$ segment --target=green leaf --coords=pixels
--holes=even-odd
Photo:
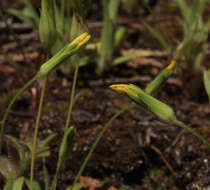
[[[41,147],[46,146],[57,136],[57,133],[52,133],[54,134],[51,134],[48,136],[43,140],[42,140],[40,144],[41,144]]]
[[[120,0],[109,0],[109,16],[113,23],[115,22],[118,14],[118,10],[120,2]]]
[[[32,5],[29,0],[23,0],[25,5],[26,5],[27,9],[28,9],[27,13],[26,17],[27,16],[31,17],[34,21],[37,27],[38,27],[39,23],[39,17],[36,10],[35,9]]]
[[[59,152],[59,156],[62,160],[66,158],[68,155],[70,151],[73,141],[73,139],[75,131],[74,127],[69,127],[71,128],[68,128],[64,135],[60,148]]]
[[[203,77],[205,89],[208,95],[210,101],[210,69],[209,69],[205,71],[204,70]]]
[[[5,186],[4,186],[3,190],[12,190],[14,182],[14,178],[15,180],[14,175],[10,175],[10,176],[6,182]]]
[[[45,190],[50,190],[50,178],[49,174],[45,165],[43,167],[44,178],[44,182]]]
[[[33,190],[41,190],[41,188],[38,182],[37,181],[33,181]],[[28,178],[24,178],[25,181],[28,188],[30,188],[30,180]]]
[[[166,41],[161,34],[157,32],[154,28],[147,24],[148,23],[143,22],[143,24],[149,31],[160,43],[163,48],[164,49],[168,52],[169,51],[169,47]]]
[[[181,10],[181,12],[184,18],[185,16],[186,18],[186,14],[188,13],[188,6],[185,1],[186,0],[176,0],[177,3]]]
[[[104,10],[103,9],[104,15],[104,26],[102,31],[101,44],[100,57],[98,63],[98,71],[99,73],[103,71],[104,65],[106,61],[111,59],[113,50],[114,42],[113,29],[114,31],[114,24],[110,17],[109,12],[109,2],[108,0],[104,0],[103,2],[103,6]]]
[[[17,10],[13,9],[10,9],[8,12],[13,15],[15,16],[20,20],[25,23],[29,24],[31,27],[36,28],[36,26],[32,19],[29,17],[25,15],[21,12]]]
[[[17,151],[19,155],[19,159],[22,160],[24,159],[24,156],[25,150],[23,145],[21,145],[18,139],[12,136],[8,135],[4,136],[11,142],[13,146]]]
[[[11,190],[22,190],[22,189],[24,182],[24,177],[19,177],[19,178],[15,180],[13,187],[13,189]]]
[[[85,187],[84,186],[84,185],[80,183],[76,183],[72,188],[72,185],[67,187],[67,189],[65,190],[79,190]]]

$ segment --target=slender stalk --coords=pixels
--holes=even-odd
[[[76,84],[79,68],[79,64],[76,64],[74,75],[72,89],[70,98],[70,102],[67,116],[67,120],[66,121],[64,133],[65,133],[69,126],[70,121],[71,119],[71,115],[74,102],[74,96],[75,92]],[[57,181],[58,177],[62,162],[61,157],[59,157],[58,160],[56,168],[56,173],[53,180],[52,189],[55,190],[56,190],[57,185]]]
[[[48,77],[46,76],[45,75],[42,89],[41,94],[39,105],[38,112],[36,120],[35,128],[34,132],[32,148],[31,164],[30,173],[30,190],[33,190],[34,171],[35,159],[36,147],[38,132],[40,122],[41,112],[42,114],[43,103],[45,92],[47,84],[47,81]]]
[[[84,170],[96,147],[98,143],[101,139],[106,131],[107,131],[114,120],[122,114],[131,108],[136,104],[134,103],[130,103],[130,104],[124,107],[118,112],[107,122],[102,130],[98,135],[96,139],[91,147],[90,151],[89,152],[81,166],[79,171],[73,182],[71,190],[74,186]]]
[[[58,162],[56,167],[56,171],[53,181],[52,186],[52,190],[56,190],[57,185],[57,181],[61,166],[62,162],[61,158],[59,156]]]
[[[210,143],[202,136],[194,130],[186,125],[180,121],[179,120],[175,120],[174,123],[175,124],[185,129],[191,133],[195,136],[204,144],[206,144],[210,149]]]
[[[65,132],[69,126],[69,125],[71,118],[72,109],[74,101],[74,97],[76,85],[79,68],[79,66],[80,65],[76,64],[74,75],[72,89],[70,100],[69,110],[68,111],[67,118],[65,126]]]
[[[2,147],[2,143],[3,133],[6,121],[9,113],[13,105],[21,93],[35,81],[39,78],[40,78],[39,74],[36,75],[29,81],[18,91],[9,104],[4,114],[1,125],[0,132],[0,153],[1,155]]]

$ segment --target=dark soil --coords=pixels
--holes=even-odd
[[[150,113],[137,105],[115,120],[98,145],[82,176],[90,177],[92,186],[88,183],[90,189],[96,189],[93,182],[96,178],[102,184],[99,189],[115,188],[120,189],[140,189],[151,190],[174,189],[205,190],[210,189],[210,150],[191,134],[181,128],[163,123]],[[154,56],[144,59],[138,59],[113,68],[109,62],[101,75],[96,75],[94,63],[82,67],[79,72],[76,93],[76,99],[74,104],[71,123],[76,129],[76,133],[71,155],[66,162],[58,182],[58,189],[62,189],[71,184],[98,133],[101,131],[107,121],[122,108],[130,103],[129,99],[110,90],[109,85],[117,83],[134,83],[143,88],[169,63],[163,52],[163,56]],[[25,61],[17,44],[7,30],[0,28],[0,42],[1,46],[0,53],[0,102],[1,118],[11,98],[17,90],[21,88],[25,82],[33,77],[45,59],[44,51],[38,37],[38,32],[29,28],[25,24],[13,23],[13,28],[24,50]],[[72,86],[73,74],[64,74],[61,69],[49,77],[47,93],[45,97],[44,110],[42,115],[39,133],[39,138],[43,139],[54,132],[58,134],[57,138],[51,145],[51,156],[44,161],[51,176],[55,173],[55,164],[57,160],[57,153],[63,134],[70,92]],[[192,99],[186,86],[175,73],[160,92],[157,97],[174,108],[177,118],[200,133],[210,142],[210,106],[206,95],[202,86],[197,99]],[[10,113],[5,131],[6,133],[24,140],[27,135],[33,131],[41,89],[41,81],[38,81],[26,90],[20,97]],[[139,21],[144,20],[151,23],[151,15],[145,13],[144,9],[140,8],[133,14],[127,14],[122,9],[118,21],[118,25],[122,24],[127,27],[128,34],[120,49],[115,51],[115,55],[119,56],[124,51],[131,49],[149,49],[154,52],[158,51],[162,52],[158,44]],[[174,14],[164,12],[164,4],[161,0],[154,9],[155,13],[160,16],[159,21],[169,35],[180,35],[180,28],[173,25]],[[95,16],[89,15],[88,25],[93,36],[98,34],[101,30],[102,23],[100,14]],[[6,53],[21,66],[18,71],[4,59]],[[43,177],[42,168],[37,163],[36,178],[41,181]],[[5,142],[4,153],[8,151]]]

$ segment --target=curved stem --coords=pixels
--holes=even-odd
[[[70,99],[70,103],[68,113],[66,122],[65,126],[65,130],[64,132],[66,131],[69,126],[69,125],[71,118],[72,109],[74,101],[74,97],[76,85],[77,78],[79,69],[79,65],[77,63],[76,65],[73,81],[72,90]]]
[[[179,120],[175,120],[173,123],[185,129],[191,133],[195,136],[204,144],[206,144],[210,149],[210,143],[201,135],[191,128],[186,125],[180,121]]]
[[[39,78],[40,78],[40,75],[38,74],[36,75],[21,88],[16,94],[10,102],[4,114],[1,125],[0,132],[0,155],[1,153],[2,147],[2,143],[3,133],[6,121],[9,113],[13,105],[21,93],[35,81]]]
[[[42,88],[40,100],[39,105],[38,112],[36,120],[35,128],[34,132],[32,148],[31,153],[32,154],[31,156],[31,160],[30,177],[30,190],[33,190],[34,171],[35,159],[36,148],[38,132],[40,122],[41,112],[42,114],[43,103],[45,92],[47,84],[47,81],[48,77],[46,76],[45,75],[44,80],[43,86]]]
[[[102,130],[98,135],[96,139],[91,147],[90,151],[89,152],[81,166],[79,171],[73,182],[71,190],[72,188],[73,190],[73,188],[80,176],[84,170],[89,160],[99,141],[100,141],[104,134],[109,128],[112,122],[119,116],[131,108],[136,104],[134,103],[130,103],[130,104],[124,107],[117,113],[107,122]]]

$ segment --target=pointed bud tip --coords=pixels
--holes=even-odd
[[[82,34],[72,41],[72,43],[78,44],[77,45],[78,48],[82,46],[83,45],[88,42],[91,37],[90,34],[89,34],[86,32]]]
[[[113,90],[119,93],[124,94],[129,90],[129,85],[125,84],[116,84],[114,85],[110,85],[109,87]]]
[[[172,60],[168,66],[167,68],[170,70],[173,70],[175,67],[177,63],[175,60]]]

